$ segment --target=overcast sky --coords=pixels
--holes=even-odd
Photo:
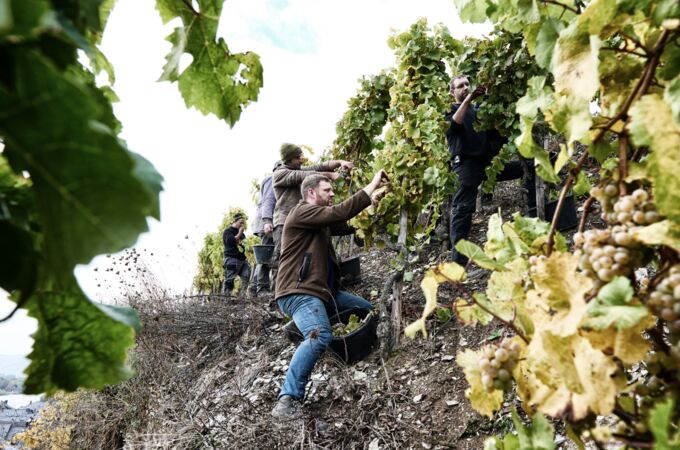
[[[140,238],[137,247],[146,265],[162,285],[177,293],[189,290],[196,263],[196,255],[207,232],[216,231],[222,216],[233,205],[252,211],[251,182],[270,172],[283,142],[310,145],[319,155],[335,138],[335,125],[346,109],[346,102],[356,91],[360,76],[373,74],[394,64],[394,56],[386,43],[391,29],[404,30],[421,17],[427,18],[430,26],[440,22],[448,26],[453,36],[459,38],[488,31],[489,27],[461,25],[451,0],[347,0],[340,2],[313,0],[229,0],[225,2],[219,30],[232,52],[253,51],[259,54],[264,68],[264,84],[257,102],[247,107],[233,129],[224,122],[185,107],[176,85],[158,80],[171,44],[164,40],[177,23],[162,24],[152,1],[118,0],[107,27],[101,47],[115,68],[116,82],[114,88],[120,99],[113,109],[123,125],[122,135],[130,149],[148,158],[165,178],[164,191],[161,195],[161,222],[151,221],[151,231]],[[83,289],[95,300],[115,301],[124,289],[106,270],[115,258],[101,257],[76,272]],[[15,319],[0,325],[0,354],[27,354],[30,349],[30,334],[35,326],[21,311]],[[11,309],[9,302],[0,300],[0,314]]]

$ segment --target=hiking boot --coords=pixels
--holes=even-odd
[[[281,421],[288,421],[302,418],[302,406],[300,401],[289,395],[283,395],[278,400],[271,413],[274,419]]]

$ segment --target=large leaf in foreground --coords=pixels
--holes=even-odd
[[[180,91],[188,107],[195,107],[204,114],[212,113],[232,126],[239,120],[243,108],[258,98],[259,91],[262,86],[262,67],[259,56],[252,52],[238,53],[234,54],[230,52],[225,41],[216,37],[219,21],[224,0],[199,0],[192,2],[199,10],[193,8],[191,2],[176,0],[157,0],[156,5],[164,22],[177,18],[182,20],[183,26],[176,28],[167,39],[173,44],[161,77],[162,81],[178,81]],[[180,72],[180,59],[185,52],[194,58],[187,68]]]
[[[14,53],[16,91],[11,93],[0,89],[0,130],[6,142],[5,154],[16,172],[24,170],[30,172],[44,236],[44,250],[47,264],[59,278],[68,279],[76,264],[89,262],[95,255],[118,251],[133,244],[140,233],[147,230],[146,216],[159,217],[158,195],[160,190],[160,176],[148,162],[128,151],[109,128],[101,124],[108,121],[108,117],[88,85],[84,84],[77,78],[59,72],[38,53],[23,50]]]
[[[95,305],[87,299],[72,278],[68,284],[52,283],[38,291],[27,305],[29,315],[37,319],[39,324],[38,330],[33,336],[35,340],[33,350],[30,355],[31,363],[26,372],[28,377],[24,385],[25,393],[51,393],[58,389],[72,391],[80,387],[99,389],[107,385],[114,384],[129,377],[132,373],[125,364],[128,349],[134,344],[134,328],[138,327],[139,323],[135,313],[129,309]]]

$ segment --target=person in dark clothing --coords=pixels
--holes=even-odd
[[[333,205],[333,191],[330,179],[320,174],[308,176],[302,181],[301,190],[304,199],[288,213],[283,231],[281,256],[275,295],[280,310],[291,318],[304,336],[304,340],[297,348],[292,358],[275,407],[272,412],[273,418],[283,421],[301,418],[301,402],[304,398],[306,384],[316,362],[332,340],[332,331],[329,316],[357,307],[371,310],[373,305],[362,298],[341,290],[340,270],[331,239],[332,235],[350,234],[353,230],[346,222],[371,204],[377,204],[381,194],[375,191],[388,176],[381,169],[368,185],[340,204]]]
[[[276,201],[273,186],[272,176],[267,176],[262,182],[260,192],[260,199],[257,207],[255,219],[255,234],[261,238],[261,244],[266,245],[274,245],[273,234],[273,217]],[[254,279],[250,289],[254,289],[255,295],[259,296],[264,294],[270,290],[270,264],[260,264],[258,263],[255,268],[253,277]],[[274,171],[278,167],[278,163],[274,167]]]
[[[476,208],[476,199],[479,187],[485,178],[485,169],[507,141],[496,129],[476,131],[474,127],[477,117],[478,106],[472,104],[474,100],[485,94],[485,88],[480,86],[470,93],[470,82],[466,76],[456,76],[451,83],[451,92],[456,102],[445,116],[450,125],[446,134],[447,142],[452,161],[452,170],[457,176],[460,184],[453,197],[450,224],[450,241],[452,248],[450,259],[462,265],[467,264],[468,258],[454,249],[457,242],[469,236],[472,222],[472,216]],[[523,178],[524,172],[520,161],[510,161],[497,176],[497,180],[502,181]],[[523,187],[528,190],[528,208],[535,207],[535,181],[533,166],[529,164],[530,170]]]
[[[246,259],[244,248],[241,243],[245,238],[244,231],[245,219],[241,213],[235,214],[233,223],[223,231],[224,259],[225,278],[222,289],[223,293],[229,296],[234,288],[234,282],[237,276],[241,279],[240,292],[246,292],[250,275],[250,267]]]

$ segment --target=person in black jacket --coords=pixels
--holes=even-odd
[[[224,259],[225,279],[222,291],[229,297],[234,287],[234,281],[238,275],[241,280],[240,292],[246,292],[250,275],[250,267],[246,259],[244,248],[241,242],[245,239],[244,230],[245,220],[242,214],[236,213],[232,224],[223,231]]]
[[[460,184],[453,197],[450,225],[450,241],[452,248],[450,259],[462,265],[467,264],[468,260],[466,256],[459,253],[455,248],[457,242],[469,236],[472,222],[472,216],[475,211],[478,188],[485,178],[485,169],[507,141],[496,129],[476,131],[474,127],[477,117],[478,105],[473,105],[473,101],[486,93],[485,88],[481,85],[471,92],[469,79],[465,76],[456,76],[451,83],[451,92],[456,102],[445,116],[450,125],[446,135],[449,150],[452,160],[452,171],[456,173]],[[520,161],[510,161],[497,177],[497,181],[503,181],[522,178],[524,173]],[[528,208],[535,207],[535,183],[533,170],[530,170],[523,187],[528,190]]]

